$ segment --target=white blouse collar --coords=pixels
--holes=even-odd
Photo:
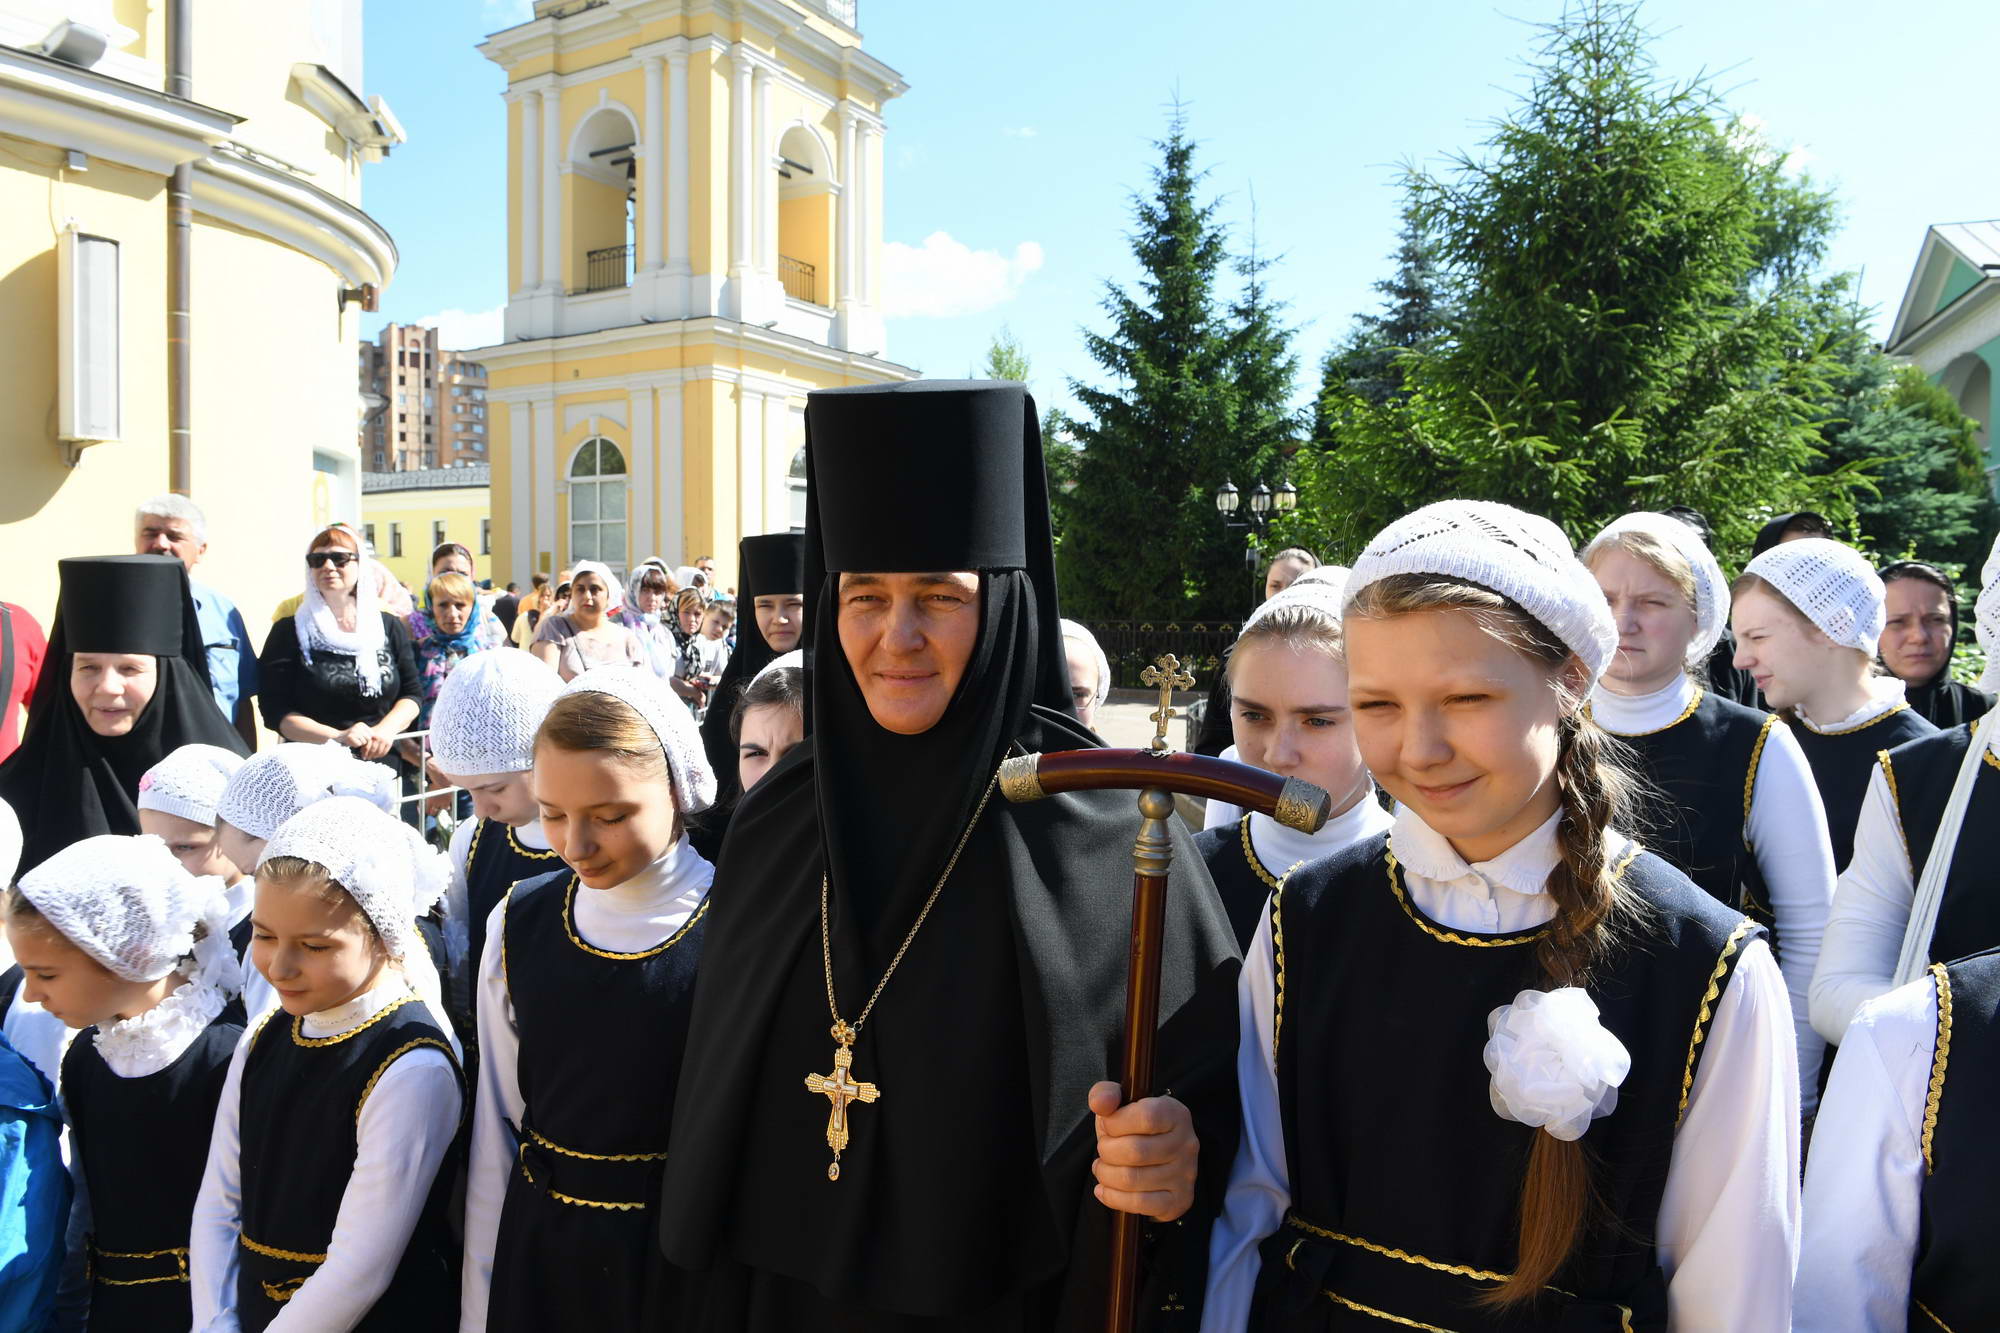
[[[1258,861],[1274,876],[1281,876],[1296,864],[1333,855],[1349,846],[1379,834],[1390,827],[1391,817],[1378,802],[1371,787],[1349,809],[1333,817],[1315,834],[1308,834],[1286,827],[1259,813],[1250,813],[1250,839]]]
[[[1899,678],[1888,675],[1879,675],[1870,678],[1867,684],[1870,697],[1860,708],[1843,719],[1823,726],[1815,722],[1801,709],[1795,710],[1797,717],[1810,729],[1823,735],[1855,730],[1880,718],[1906,702],[1906,684]]]
[[[316,1039],[340,1034],[358,1027],[410,993],[409,985],[399,972],[385,968],[374,987],[342,1004],[326,1010],[312,1012],[304,1016],[301,1027],[303,1035]]]
[[[1390,847],[1398,862],[1410,873],[1442,884],[1474,878],[1490,888],[1503,888],[1524,896],[1545,894],[1547,878],[1562,858],[1557,828],[1562,814],[1559,810],[1526,836],[1492,859],[1468,864],[1443,835],[1434,831],[1407,807],[1399,806],[1390,831]]]
[[[1600,726],[1616,735],[1631,736],[1664,730],[1681,720],[1697,696],[1697,688],[1684,672],[1660,689],[1641,695],[1624,695],[1613,692],[1600,683],[1592,693],[1590,701],[1591,715]]]
[[[247,874],[240,877],[234,884],[227,886],[225,892],[229,907],[229,918],[232,929],[250,915],[254,907],[255,877]]]
[[[156,1005],[141,1014],[100,1027],[95,1035],[95,1048],[113,1072],[124,1079],[154,1075],[174,1063],[211,1024],[227,1003],[227,995],[215,986],[197,978],[184,983]]]

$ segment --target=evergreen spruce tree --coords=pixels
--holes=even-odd
[[[1439,269],[1415,210],[1405,207],[1392,275],[1373,284],[1384,299],[1380,312],[1360,315],[1348,336],[1321,360],[1321,389],[1315,403],[1313,441],[1322,448],[1336,447],[1341,403],[1350,396],[1378,406],[1403,396],[1403,354],[1428,349],[1448,328],[1449,304]]]

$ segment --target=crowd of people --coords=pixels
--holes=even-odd
[[[8,663],[28,660],[27,726],[0,770],[0,910],[15,963],[0,988],[0,1327],[34,1330],[1047,1330],[1102,1326],[1113,1212],[1141,1217],[1142,1326],[1210,1330],[1856,1330],[2000,1328],[2000,1288],[1985,1262],[1984,1087],[2000,1073],[2000,929],[1975,839],[2000,802],[1993,696],[1950,675],[1959,611],[1951,578],[1916,561],[1876,568],[1816,514],[1776,515],[1732,582],[1693,511],[1616,515],[1579,550],[1547,519],[1493,502],[1443,501],[1391,522],[1347,568],[1283,550],[1209,697],[1203,748],[1326,791],[1329,817],[1315,833],[1212,800],[1200,832],[1172,824],[1154,1093],[1123,1104],[1113,1077],[1124,1021],[1133,802],[1115,791],[997,800],[998,766],[1012,756],[1092,748],[1114,670],[1087,627],[1060,618],[1035,408],[1019,384],[922,381],[810,395],[806,530],[743,539],[734,599],[715,597],[712,568],[576,566],[493,597],[462,547],[440,546],[420,596],[399,588],[345,524],[306,543],[304,585],[253,653],[235,607],[190,579],[207,541],[199,511],[175,496],[145,506],[136,555],[67,559],[48,641],[0,606]],[[431,828],[404,792],[417,768],[462,794],[466,817]],[[1979,645],[2000,654],[2000,549],[1973,609]],[[278,742],[253,752],[252,699]],[[896,522],[882,522],[881,477],[896,478]]]

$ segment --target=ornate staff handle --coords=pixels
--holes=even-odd
[[[1126,1103],[1150,1094],[1153,1081],[1166,889],[1173,851],[1167,822],[1175,814],[1174,793],[1223,800],[1267,815],[1288,826],[1309,833],[1319,831],[1331,812],[1331,796],[1316,785],[1218,758],[1161,750],[1098,749],[1018,756],[1002,764],[998,784],[1009,802],[1023,803],[1070,791],[1136,789],[1142,822],[1134,848],[1134,910],[1130,941],[1121,1096]],[[1113,1212],[1107,1333],[1130,1333],[1138,1298],[1139,1217],[1130,1213]],[[1163,739],[1166,720],[1156,717]]]

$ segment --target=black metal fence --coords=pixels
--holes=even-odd
[[[810,304],[818,304],[816,276],[816,266],[808,262],[780,254],[779,258],[781,283],[786,294],[789,298]]]
[[[585,293],[629,286],[633,247],[628,244],[587,251],[586,256],[587,266]]]
[[[1194,693],[1205,695],[1212,686],[1224,651],[1235,641],[1240,625],[1234,621],[1102,621],[1086,623],[1111,662],[1113,688],[1146,688],[1139,675],[1162,654],[1172,653],[1195,674]]]

